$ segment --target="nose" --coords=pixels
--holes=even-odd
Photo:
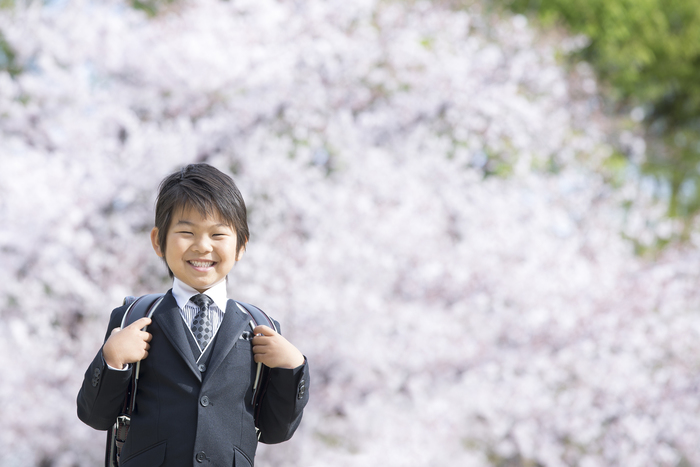
[[[194,244],[192,246],[193,251],[200,253],[208,253],[212,251],[212,246],[211,241],[207,235],[201,235],[196,237]]]

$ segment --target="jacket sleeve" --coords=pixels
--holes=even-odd
[[[132,370],[119,371],[109,368],[104,361],[101,347],[84,375],[83,383],[77,398],[77,411],[79,419],[92,428],[99,430],[108,430],[114,423],[121,409],[128,386],[131,378]],[[121,307],[114,310],[111,315],[109,324],[104,341],[110,336],[112,330],[120,326],[122,317],[127,307]]]
[[[310,379],[308,363],[305,356],[304,364],[294,369],[274,368],[270,370],[269,380],[263,400],[258,422],[260,430],[260,441],[267,444],[279,443],[290,439],[301,422],[303,410],[309,400],[309,385]],[[281,327],[276,323],[278,329]]]

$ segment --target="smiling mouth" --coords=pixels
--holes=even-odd
[[[193,266],[199,268],[204,268],[213,266],[216,262],[206,261],[187,261]]]

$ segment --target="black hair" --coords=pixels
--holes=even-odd
[[[236,258],[249,239],[249,231],[247,221],[247,211],[242,195],[231,177],[208,164],[200,163],[188,165],[166,177],[160,184],[155,211],[155,226],[158,230],[158,241],[163,255],[165,255],[167,235],[174,213],[184,209],[191,208],[195,209],[204,217],[208,217],[218,214],[222,220],[235,230],[237,238]],[[168,267],[171,278],[174,273]]]

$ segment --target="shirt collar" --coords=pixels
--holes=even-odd
[[[201,293],[196,290],[175,277],[173,282],[172,293],[180,309],[184,309],[184,307],[193,296]],[[225,277],[204,292],[205,294],[211,298],[219,309],[225,312],[227,302],[226,279]]]

